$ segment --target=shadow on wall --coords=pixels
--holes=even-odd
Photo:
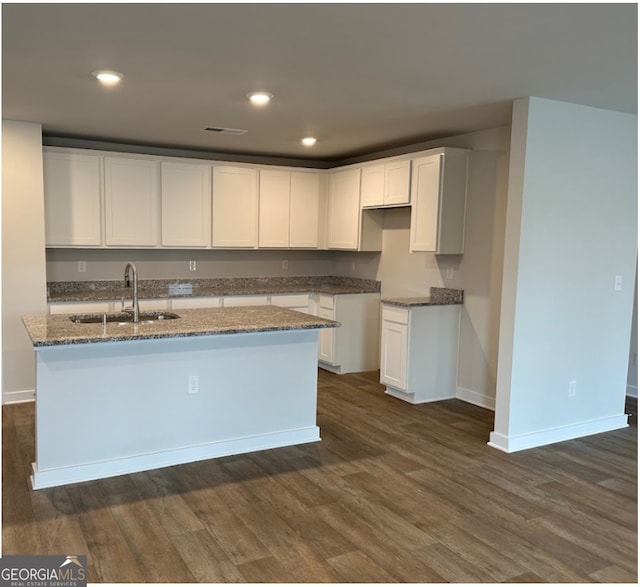
[[[458,386],[459,394],[474,403],[493,408],[495,404],[503,268],[508,180],[508,153],[500,152],[479,151],[473,153],[469,174],[469,187],[465,236],[465,253],[460,263],[461,286],[464,290],[465,302],[461,320],[459,353]]]

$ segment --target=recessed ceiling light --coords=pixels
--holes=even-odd
[[[98,71],[94,71],[93,74],[102,84],[107,85],[114,85],[120,82],[124,76],[123,74],[115,71],[107,70],[100,70]]]
[[[315,145],[315,144],[317,140],[315,137],[306,137],[301,140],[302,144],[308,147]]]
[[[255,105],[261,106],[266,104],[273,98],[273,94],[266,92],[255,92],[247,94],[247,96],[251,102]]]

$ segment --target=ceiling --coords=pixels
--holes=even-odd
[[[630,113],[637,112],[637,6],[633,4],[79,4],[2,4],[2,66],[3,118],[40,122],[46,135],[205,151],[335,161],[390,148],[510,123],[512,99],[531,95]],[[104,68],[122,72],[125,78],[117,88],[104,89],[90,73]],[[263,89],[276,95],[270,105],[259,109],[250,105],[245,94]],[[240,137],[204,133],[203,127],[230,127],[249,131]],[[313,148],[301,146],[300,139],[309,134],[319,139]]]

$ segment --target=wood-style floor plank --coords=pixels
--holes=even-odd
[[[27,483],[35,453],[33,403],[3,406],[3,553],[8,554],[87,554],[90,582],[321,583],[355,582],[630,583],[637,582],[637,401],[628,401],[629,428],[508,455],[486,446],[494,413],[455,399],[414,406],[385,395],[376,372],[340,376],[320,371],[318,383],[318,422],[323,442],[216,459],[33,492]]]

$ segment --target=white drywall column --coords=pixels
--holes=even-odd
[[[637,247],[637,116],[537,98],[525,98],[514,102],[512,129],[500,331],[495,426],[489,444],[510,452],[626,426],[624,409]],[[622,275],[623,290],[614,292],[614,276]],[[575,396],[568,395],[571,380],[576,384]]]
[[[35,355],[29,338],[21,321],[21,315],[47,312],[44,231],[44,210],[41,124],[3,120],[2,125],[2,378],[3,402],[21,400],[33,398],[35,386]]]

